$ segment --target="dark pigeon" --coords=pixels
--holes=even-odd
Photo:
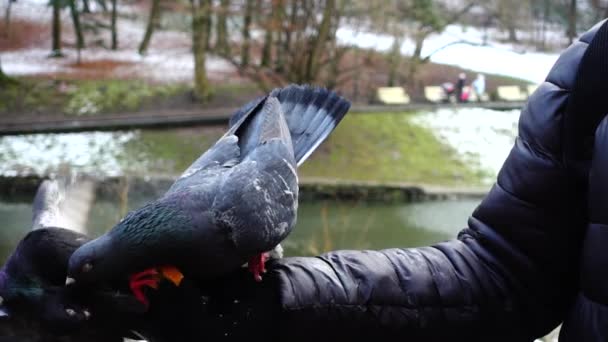
[[[113,303],[124,301],[124,306],[133,308],[134,315],[142,306],[130,296],[114,292],[79,293],[64,286],[69,257],[78,248],[91,239],[85,235],[68,229],[44,226],[51,223],[61,215],[56,209],[64,200],[64,193],[56,181],[46,180],[40,186],[34,200],[33,211],[33,229],[21,240],[0,270],[0,335],[8,340],[23,341],[122,341],[122,336],[132,336],[126,327],[113,326],[111,320],[105,320],[102,316],[111,317],[116,308]]]
[[[151,279],[141,280],[137,275],[155,275],[161,273],[159,266],[175,266],[185,277],[204,284],[205,280],[223,275],[247,263],[257,276],[264,271],[264,253],[271,251],[290,233],[296,222],[298,202],[298,178],[296,170],[338,125],[350,107],[350,103],[333,92],[324,89],[305,86],[292,85],[272,92],[247,104],[232,116],[227,132],[180,176],[163,196],[130,213],[108,232],[78,249],[70,259],[66,283],[87,286],[122,281],[130,275],[133,290],[143,286],[157,287]]]

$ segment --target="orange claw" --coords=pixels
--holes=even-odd
[[[160,269],[163,276],[170,281],[176,286],[179,286],[184,277],[184,276],[176,267],[172,266],[162,266]]]

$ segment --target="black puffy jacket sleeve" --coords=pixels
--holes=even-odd
[[[581,234],[586,224],[585,210],[586,172],[571,166],[564,156],[564,148],[568,143],[565,120],[570,115],[585,116],[567,106],[581,60],[601,21],[563,52],[542,84],[530,98],[521,113],[519,124],[519,135],[491,190],[470,217],[467,227],[453,240],[419,248],[354,251],[335,251],[315,257],[289,257],[272,264],[270,273],[277,282],[281,312],[276,325],[293,339],[309,340],[314,337],[323,340],[333,337],[348,339],[393,337],[405,341],[461,340],[530,341],[549,332],[561,322],[576,293]]]

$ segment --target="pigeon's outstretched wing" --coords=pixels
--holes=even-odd
[[[347,113],[350,107],[350,102],[327,89],[309,86],[295,85],[273,90],[270,94],[255,99],[246,104],[233,114],[229,122],[229,129],[218,142],[194,162],[169,189],[168,193],[193,185],[207,182],[223,169],[232,167],[243,160],[259,143],[258,139],[261,127],[269,127],[261,124],[261,116],[266,120],[276,120],[276,116],[261,115],[270,98],[277,100],[279,105],[274,108],[282,113],[292,144],[293,153],[297,166],[301,165],[331,133]]]
[[[302,164],[330,134],[343,118],[350,108],[350,102],[333,92],[323,88],[301,85],[291,85],[286,87],[275,89],[267,96],[258,98],[248,103],[240,110],[235,113],[230,121],[231,126],[226,135],[233,134],[239,135],[238,132],[248,128],[247,121],[257,114],[267,99],[273,97],[278,100],[293,142],[295,158],[298,166]],[[249,144],[241,153],[246,156],[247,149],[253,147],[253,142],[249,140]]]
[[[216,220],[231,232],[231,238],[240,253],[248,255],[269,251],[285,238],[295,224],[297,207],[298,189],[298,181],[292,139],[278,99],[270,95],[265,102],[263,108],[251,121],[248,129],[243,132],[242,151],[246,153],[242,161],[227,174],[219,188],[212,209],[217,215]]]

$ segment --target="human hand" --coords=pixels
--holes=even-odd
[[[264,276],[261,282],[256,282],[246,268],[240,268],[225,276],[211,280],[202,285],[194,283],[186,277],[178,286],[166,279],[161,279],[157,289],[144,288],[149,305],[145,313],[140,314],[133,320],[132,329],[151,342],[173,341],[186,339],[212,341],[216,340],[229,341],[241,341],[259,334],[263,330],[264,340],[271,340],[273,329],[265,329],[271,324],[270,319],[277,321],[278,303],[278,292],[271,268]],[[272,267],[272,261],[267,264]]]
[[[122,312],[124,316],[135,313],[139,310],[137,301],[132,298],[113,291],[109,292],[104,290],[87,292],[66,288],[64,284],[68,258],[77,247],[88,241],[88,237],[70,230],[58,228],[43,228],[29,232],[19,243],[5,264],[0,270],[0,294],[1,302],[0,309],[5,316],[1,323],[3,335],[13,335],[28,341],[24,334],[37,336],[52,340],[52,337],[65,336],[69,337],[98,336],[106,341],[111,340],[110,335],[117,339],[127,333],[120,316],[116,312]]]

